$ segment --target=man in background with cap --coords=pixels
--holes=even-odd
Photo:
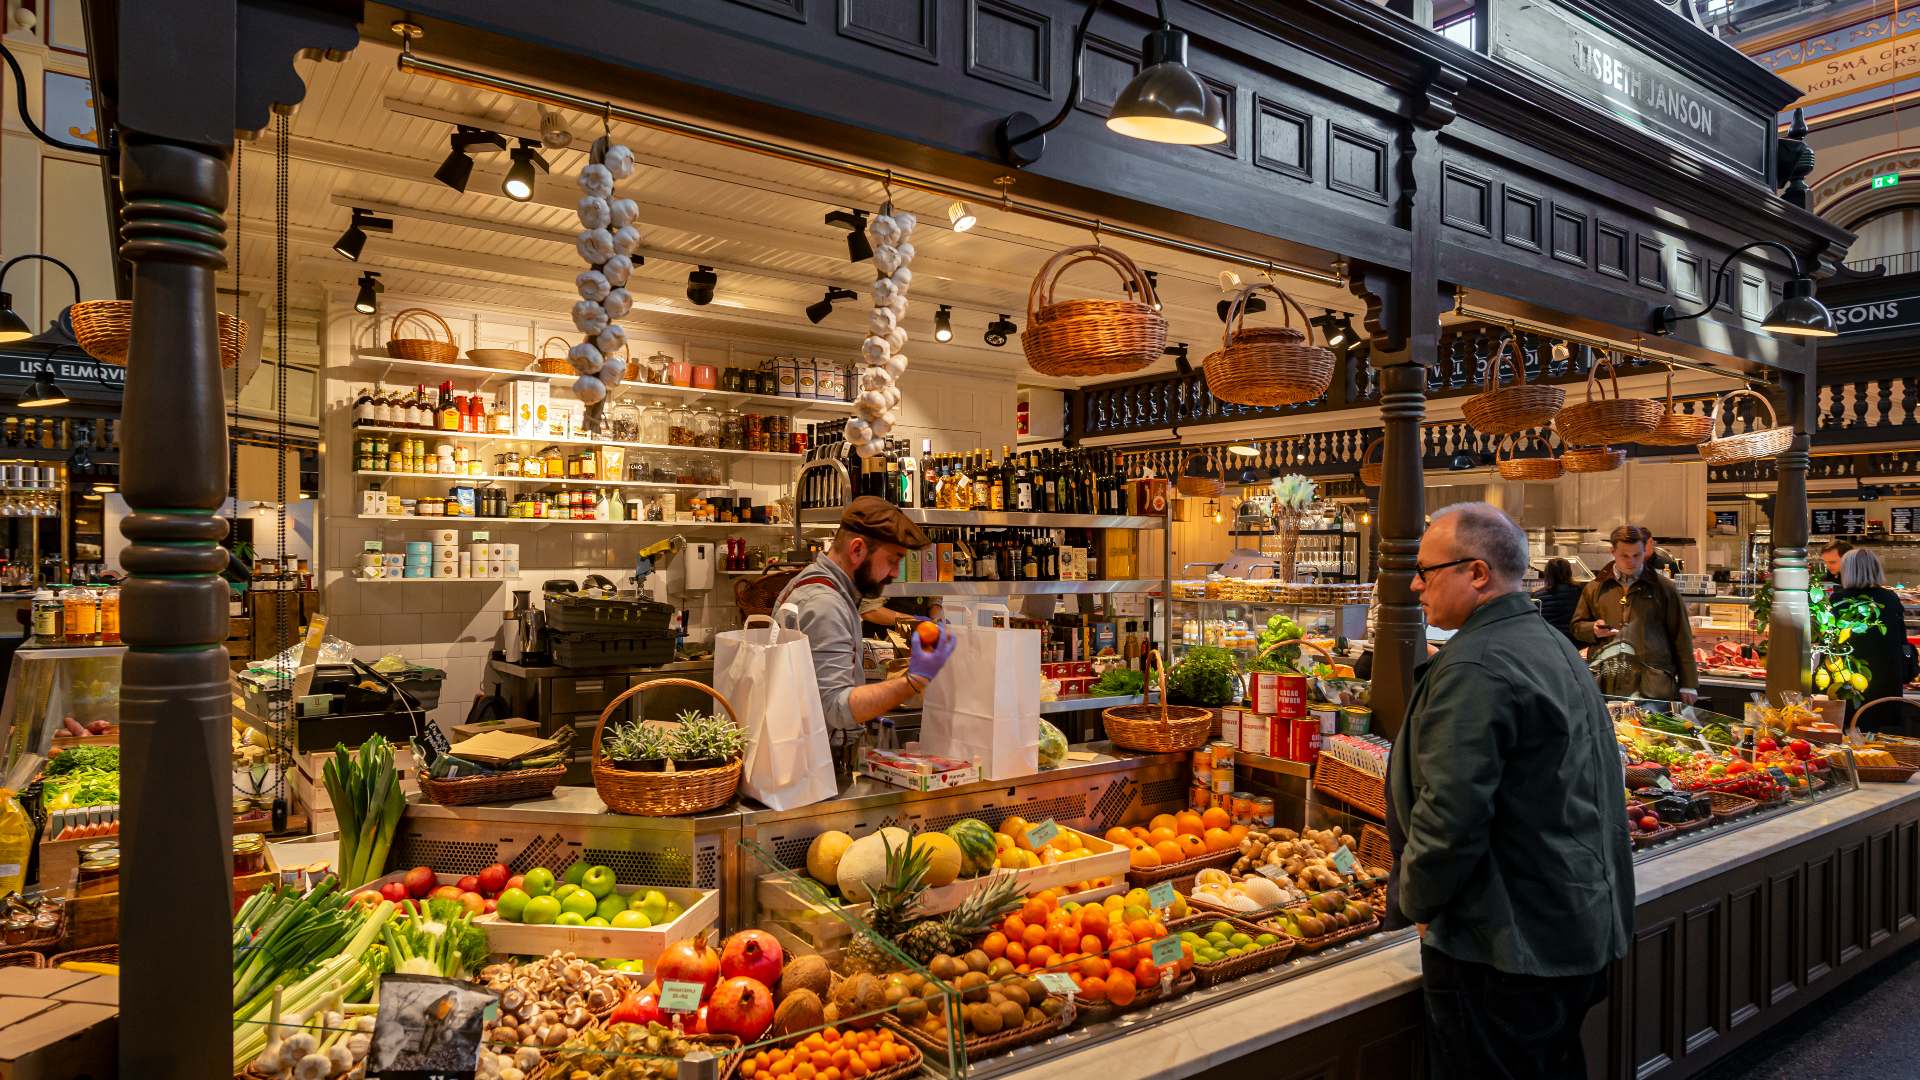
[[[923,689],[941,670],[954,648],[955,638],[944,632],[935,646],[923,647],[917,634],[908,633],[911,655],[906,674],[875,683],[864,682],[861,659],[861,600],[876,597],[894,576],[905,552],[926,547],[930,541],[925,532],[885,499],[869,496],[855,499],[844,512],[830,547],[797,575],[775,602],[775,611],[784,624],[805,634],[809,639],[825,716],[830,729],[854,729],[895,709]],[[798,613],[781,613],[791,603]]]

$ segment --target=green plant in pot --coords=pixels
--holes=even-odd
[[[615,768],[631,771],[664,771],[672,748],[672,736],[663,728],[642,723],[627,723],[614,728],[603,740],[602,751]]]
[[[1170,703],[1215,708],[1231,703],[1239,698],[1239,675],[1234,656],[1229,650],[1214,646],[1197,646],[1188,650],[1168,671],[1167,689]]]
[[[715,768],[742,757],[747,744],[747,732],[727,718],[716,714],[703,714],[695,710],[686,710],[677,717],[679,727],[672,737],[670,753],[677,769]]]

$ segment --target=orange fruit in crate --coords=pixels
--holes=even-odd
[[[1109,842],[1120,846],[1124,848],[1132,845],[1135,839],[1134,834],[1126,828],[1117,826],[1107,830],[1103,838]]]
[[[1083,958],[1079,963],[1078,970],[1083,979],[1104,979],[1109,975],[1111,968],[1110,961],[1103,956],[1096,955]]]
[[[1120,968],[1132,968],[1139,960],[1147,958],[1138,955],[1133,938],[1123,931],[1117,931],[1110,936],[1108,950],[1106,954],[1111,963]]]
[[[1179,838],[1178,842],[1183,854],[1183,858],[1192,858],[1205,853],[1211,850],[1203,838],[1199,835],[1183,833]]]
[[[1225,829],[1216,827],[1207,829],[1203,838],[1204,848],[1209,852],[1217,852],[1229,849],[1237,846],[1232,834]]]
[[[1171,831],[1175,828],[1177,821],[1176,817],[1171,814],[1162,813],[1154,816],[1147,827],[1151,830],[1164,829]]]
[[[1177,835],[1172,829],[1157,827],[1149,831],[1146,842],[1155,845],[1160,843],[1173,841]]]
[[[1042,925],[1028,924],[1022,935],[1022,942],[1030,952],[1036,947],[1045,943],[1048,938],[1048,930]]]
[[[1080,997],[1089,1002],[1097,1003],[1106,1001],[1106,985],[1104,980],[1099,978],[1083,979],[1080,984]]]
[[[1210,807],[1201,814],[1204,828],[1211,829],[1224,829],[1230,826],[1231,818],[1228,811],[1219,807]]]
[[[1245,838],[1249,831],[1248,826],[1241,824],[1234,824],[1229,827],[1228,831],[1234,845],[1238,845]]]
[[[1176,817],[1176,832],[1184,835],[1189,834],[1198,835],[1204,831],[1204,820],[1201,814],[1189,810],[1180,812]]]
[[[1136,987],[1134,978],[1128,971],[1116,970],[1107,978],[1107,1000],[1118,1007],[1124,1007],[1132,1003],[1136,995]]]
[[[1047,905],[1037,896],[1027,899],[1021,908],[1019,913],[1024,922],[1030,926],[1036,924],[1044,925],[1049,911]]]
[[[1148,869],[1157,867],[1161,864],[1161,860],[1157,852],[1153,848],[1143,844],[1133,848],[1129,857],[1129,864],[1132,869]]]
[[[1108,930],[1109,921],[1105,907],[1099,904],[1090,904],[1079,910],[1080,922],[1083,932],[1104,937]]]
[[[1008,937],[1000,931],[993,931],[984,938],[980,948],[987,954],[990,959],[998,959],[1005,955],[1009,941]]]
[[[1006,946],[1004,952],[1005,958],[1017,965],[1024,965],[1031,962],[1031,957],[1021,942],[1011,940]]]
[[[1172,838],[1168,838],[1157,841],[1153,847],[1162,864],[1178,862],[1186,857],[1182,852],[1181,846]]]
[[[1024,953],[1025,962],[1036,968],[1045,968],[1055,960],[1057,955],[1052,948],[1042,945]]]
[[[1002,930],[1010,941],[1021,940],[1025,927],[1025,920],[1017,910],[1005,919],[1001,925]]]
[[[1159,978],[1158,968],[1149,957],[1140,957],[1132,969],[1137,984],[1141,986],[1150,986],[1157,982]]]

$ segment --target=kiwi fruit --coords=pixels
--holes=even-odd
[[[1039,1008],[1043,1015],[1049,1017],[1058,1015],[1065,1006],[1065,999],[1058,997],[1049,996],[1041,1000]]]
[[[774,1031],[779,1034],[791,1034],[820,1027],[825,1018],[823,1007],[818,996],[810,990],[802,989],[790,993],[781,999],[775,1013],[773,1025]]]
[[[903,983],[911,995],[918,996],[923,993],[927,985],[926,977],[916,972],[907,974],[903,978]]]
[[[967,1022],[970,1029],[977,1035],[996,1035],[1004,1026],[1003,1018],[999,1009],[985,1004],[977,1004],[969,1007],[967,1013]]]
[[[1004,957],[991,960],[986,970],[989,977],[997,981],[1002,980],[1015,973],[1015,965]]]
[[[907,1023],[913,1023],[928,1017],[930,1011],[925,1000],[918,997],[908,997],[899,1003],[895,1013],[900,1020]]]
[[[1039,1008],[1033,1007],[1029,1007],[1026,1011],[1024,1019],[1024,1025],[1029,1025],[1041,1023],[1047,1020],[1048,1014]]]
[[[1000,993],[1005,1000],[1017,1003],[1023,1009],[1031,1003],[1024,986],[1018,979],[1003,984],[1000,988]]]
[[[928,963],[928,969],[935,979],[950,983],[961,974],[967,970],[963,962],[950,955],[941,954],[936,956]]]
[[[974,972],[985,973],[989,970],[991,962],[985,951],[977,949],[968,952],[961,958],[967,969]]]
[[[1002,1002],[999,1007],[1003,1029],[1013,1029],[1021,1027],[1025,1022],[1025,1007],[1008,999]]]
[[[1029,976],[1021,980],[1020,985],[1026,994],[1030,1005],[1042,1001],[1049,995],[1037,978]]]
[[[954,984],[955,988],[962,992],[964,1000],[971,1004],[983,1003],[987,1000],[990,979],[982,972],[967,972],[959,977]]]

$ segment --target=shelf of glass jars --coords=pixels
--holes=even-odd
[[[468,363],[445,363],[394,358],[376,350],[355,350],[353,363],[327,369],[351,377],[389,381],[390,373],[398,371],[416,372],[436,383],[449,378],[478,379],[483,383],[497,379],[517,381],[541,381],[570,384],[578,378],[577,374],[492,369]],[[796,413],[849,414],[853,409],[853,402],[749,393],[657,383],[625,382],[615,393],[616,400],[658,394],[684,401],[735,404],[792,410]]]
[[[946,510],[904,506],[901,511],[910,520],[923,525],[996,528],[1000,527],[1074,529],[1162,529],[1166,527],[1166,518],[1158,516],[1042,513],[975,510]],[[801,522],[837,525],[845,508],[836,506],[801,510]]]
[[[1112,580],[1006,580],[931,582],[894,582],[883,587],[882,595],[892,597],[939,597],[946,596],[979,597],[1137,593],[1158,593],[1164,586],[1162,579],[1116,579]]]
[[[529,526],[562,525],[600,527],[638,527],[672,531],[703,530],[742,531],[778,531],[792,534],[792,523],[757,523],[690,521],[649,521],[539,517],[484,517],[461,515],[418,515],[362,513],[354,516],[360,520],[415,523],[444,527],[489,527],[502,525]]]
[[[431,472],[409,472],[378,470],[360,470],[355,472],[355,477],[372,478],[441,481],[477,482],[499,484],[515,484],[611,487],[680,492],[723,492],[732,490],[727,484],[688,484],[641,481],[586,479],[575,477],[517,476]]]
[[[797,460],[803,455],[789,452],[759,451],[573,437],[543,437],[441,430],[437,429],[381,425],[363,425],[352,428],[354,434],[397,434],[457,442],[604,447],[660,452],[695,454],[750,459],[781,460]]]

